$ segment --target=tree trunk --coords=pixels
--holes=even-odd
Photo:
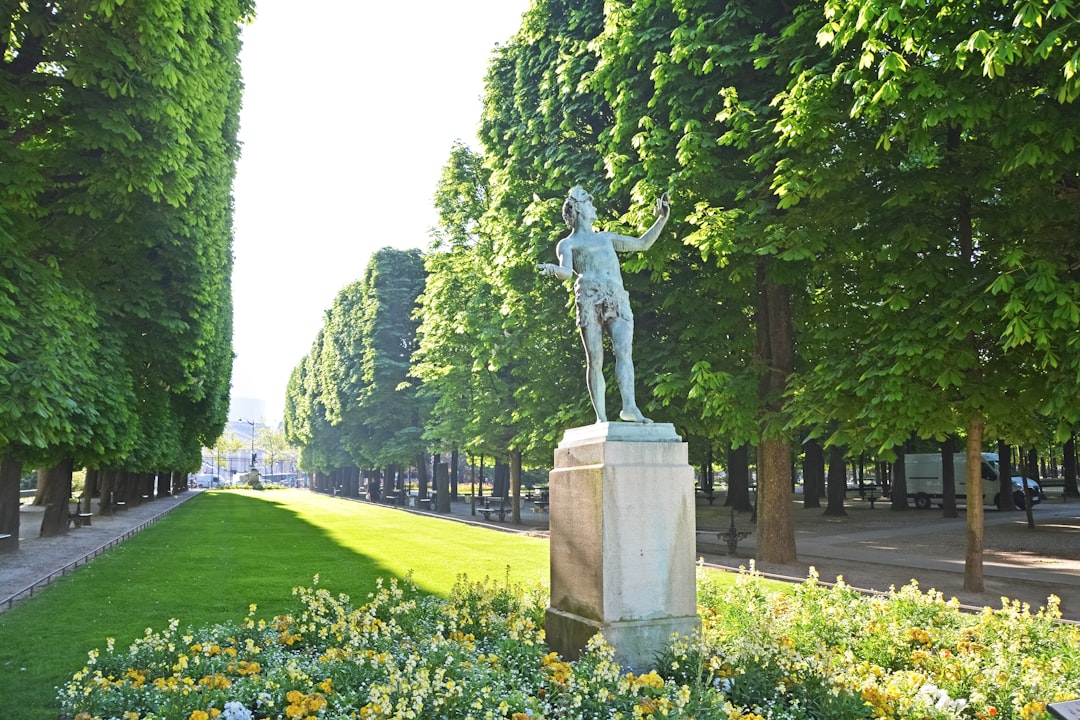
[[[450,480],[450,497],[455,500],[458,498],[459,486],[459,451],[455,449],[451,451]]]
[[[727,453],[728,479],[728,491],[724,504],[737,511],[744,512],[749,512],[753,510],[753,506],[750,501],[749,486],[748,446],[744,444],[736,448],[729,449]]]
[[[155,497],[164,497],[171,494],[172,484],[172,479],[174,475],[174,471],[159,471],[157,478]]]
[[[967,512],[965,569],[963,586],[965,591],[980,593],[984,592],[983,554],[984,548],[984,518],[982,497],[983,493],[981,466],[982,457],[983,421],[982,417],[973,417],[968,421],[966,452],[967,467],[966,476]]]
[[[72,481],[73,461],[69,458],[58,463],[51,468],[39,470],[39,486],[44,480],[45,511],[43,515],[40,531],[40,537],[55,537],[68,532],[70,507],[69,502],[72,492]]]
[[[437,496],[437,511],[444,514],[450,514],[451,508],[449,470],[446,463],[440,462],[435,471],[435,484]]]
[[[1039,482],[1038,471],[1038,458],[1036,449],[1034,447],[1029,450],[1027,465],[1027,472],[1022,472],[1022,488],[1024,499],[1024,507],[1029,528],[1034,529],[1035,525],[1033,513],[1033,503],[1031,497],[1029,479]]]
[[[509,463],[496,460],[494,469],[492,493],[492,497],[508,498],[510,495],[510,479]]]
[[[87,468],[85,472],[85,479],[83,491],[80,500],[79,513],[91,513],[92,503],[92,498],[99,494],[101,471],[97,469],[93,469]]]
[[[790,444],[782,438],[765,438],[761,453],[763,468],[758,474],[758,542],[756,558],[759,562],[768,563],[788,564],[796,561],[791,493],[789,480],[790,476],[791,455]]]
[[[824,485],[825,469],[824,453],[820,441],[815,438],[806,441],[803,445],[804,450],[803,471],[803,509],[815,509],[820,508],[820,487]]]
[[[942,473],[942,486],[943,500],[942,505],[944,518],[959,518],[957,509],[954,455],[955,451],[955,438],[950,435],[941,443]]]
[[[470,514],[474,516],[476,515],[477,486],[477,464],[474,456],[469,462],[470,476]]]
[[[509,475],[510,489],[512,500],[512,522],[515,524],[521,524],[521,508],[520,510],[521,492],[522,452],[516,448],[509,450]]]
[[[98,487],[99,499],[98,515],[111,515],[114,510],[115,485],[116,471],[111,469],[104,469],[99,471],[99,483]]]
[[[762,410],[759,420],[760,433],[759,456],[762,461],[757,476],[758,498],[756,511],[758,523],[757,561],[785,564],[796,561],[796,552],[792,500],[792,458],[791,443],[783,426],[784,395],[794,364],[794,333],[791,320],[790,295],[788,288],[769,277],[770,257],[760,257],[756,269],[757,301],[755,312],[758,363],[762,373],[759,389],[759,400]]]
[[[38,468],[36,472],[36,493],[32,504],[35,506],[42,506],[46,504],[47,481],[48,468]]]
[[[1077,456],[1076,450],[1075,435],[1072,435],[1063,448],[1063,476],[1064,480],[1063,493],[1064,497],[1080,497],[1080,487],[1078,487]]]
[[[890,500],[890,510],[895,511],[906,511],[908,507],[906,480],[905,460],[906,448],[902,445],[895,447],[895,451],[897,458],[893,465],[893,473]]]
[[[416,460],[418,472],[418,499],[424,499],[428,498],[427,452],[421,451],[417,456]],[[431,457],[432,461],[433,474],[437,477],[437,470],[440,458],[438,453],[433,453]]]
[[[129,500],[131,481],[131,472],[124,470],[117,470],[114,476],[113,499],[113,505],[115,511],[127,506]]]
[[[16,551],[18,547],[20,530],[20,483],[22,471],[22,463],[7,457],[0,459],[0,534],[8,534],[12,536],[0,541],[0,551]]]
[[[845,451],[843,447],[834,445],[829,450],[829,464],[827,482],[828,503],[823,515],[828,516],[848,516],[844,506],[846,491],[847,471],[845,459]]]
[[[1012,484],[1012,464],[1011,447],[1003,440],[999,439],[997,444],[999,463],[998,487],[997,491],[998,501],[997,506],[1000,511],[1014,511],[1016,507],[1013,497]]]

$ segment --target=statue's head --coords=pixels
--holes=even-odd
[[[565,223],[572,229],[576,228],[578,219],[583,213],[591,215],[589,222],[595,221],[595,209],[592,204],[592,196],[580,186],[574,186],[569,192],[566,200],[563,205],[562,212]]]

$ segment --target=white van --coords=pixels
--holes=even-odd
[[[219,476],[208,474],[199,474],[194,476],[188,486],[192,488],[205,488],[220,487],[221,484]]]
[[[943,499],[942,462],[940,453],[923,454],[913,453],[905,455],[905,468],[907,495],[919,509],[929,509],[933,503],[940,505]],[[987,491],[993,491],[993,504],[1000,509],[998,458],[997,453],[982,453],[981,473],[984,491],[983,502]],[[962,453],[953,453],[956,500],[966,502],[966,455]],[[1012,479],[1014,503],[1017,508],[1025,508],[1023,479],[1015,475]],[[1042,489],[1034,479],[1028,479],[1028,492],[1033,504],[1038,504],[1044,497]]]

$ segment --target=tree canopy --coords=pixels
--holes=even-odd
[[[231,368],[231,186],[240,149],[235,136],[242,87],[238,62],[240,25],[252,17],[253,5],[246,0],[151,0],[147,2],[6,2],[0,10],[0,162],[6,171],[0,176],[0,359],[0,455],[25,463],[50,464],[67,457],[81,465],[141,470],[196,468],[200,449],[220,434],[227,413]]]

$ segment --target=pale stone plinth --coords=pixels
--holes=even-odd
[[[599,631],[615,649],[618,663],[635,670],[652,666],[656,654],[667,645],[673,632],[688,635],[697,630],[695,570],[695,520],[692,469],[688,463],[687,447],[670,424],[599,423],[568,430],[555,453],[554,469],[550,474],[550,549],[551,603],[545,620],[548,645],[567,659],[576,659],[590,637]]]

